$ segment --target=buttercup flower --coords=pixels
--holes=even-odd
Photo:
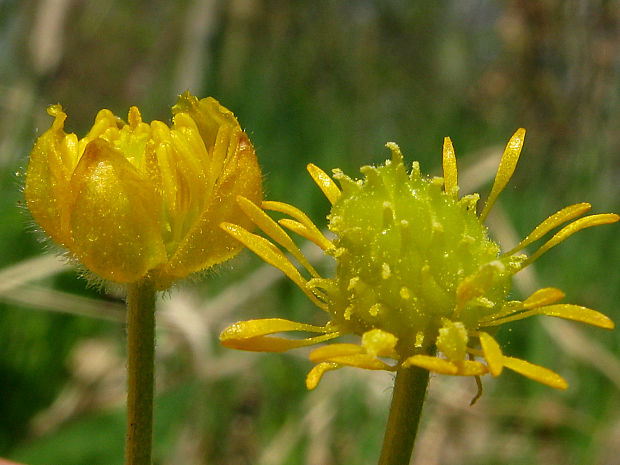
[[[60,105],[49,106],[48,113],[55,118],[50,129],[38,139],[30,156],[25,185],[26,202],[34,218],[52,240],[69,251],[72,256],[101,278],[118,283],[132,283],[148,276],[158,289],[165,289],[174,281],[229,259],[241,249],[241,244],[217,227],[223,221],[236,221],[249,228],[252,224],[245,219],[235,200],[238,195],[259,203],[262,197],[262,179],[252,144],[232,113],[212,98],[198,99],[186,91],[172,108],[173,122],[171,128],[159,121],[144,123],[137,107],[130,108],[127,124],[105,109],[99,112],[89,133],[82,139],[64,132],[65,114]]]
[[[241,350],[276,352],[319,343],[350,333],[361,336],[361,343],[332,343],[311,351],[310,360],[316,364],[306,378],[307,388],[313,389],[326,371],[348,366],[374,370],[397,371],[400,367],[417,366],[437,373],[478,377],[489,373],[496,378],[505,367],[554,388],[565,389],[568,385],[558,374],[524,360],[504,355],[494,336],[499,326],[535,315],[555,316],[609,329],[615,326],[610,319],[597,311],[577,305],[558,303],[564,296],[562,290],[544,287],[522,301],[508,299],[513,275],[531,264],[544,253],[581,229],[619,221],[617,214],[599,214],[578,218],[591,208],[586,202],[569,206],[548,217],[512,250],[502,253],[498,245],[490,239],[483,223],[494,203],[514,172],[525,137],[525,130],[519,129],[510,140],[503,155],[491,192],[480,214],[475,213],[479,194],[459,196],[455,155],[450,138],[445,138],[443,150],[443,179],[422,177],[416,161],[408,174],[397,144],[387,143],[393,157],[382,166],[361,168],[364,179],[354,180],[335,169],[333,179],[315,165],[308,165],[309,173],[331,203],[328,228],[335,236],[334,241],[325,237],[306,215],[295,207],[281,202],[265,201],[260,206],[243,196],[237,201],[244,212],[272,241],[252,233],[240,224],[224,223],[222,228],[288,277],[320,308],[327,312],[331,320],[322,327],[277,318],[242,321],[229,326],[220,336],[223,345]],[[337,265],[334,278],[322,278],[302,254],[283,227],[311,241],[335,259]],[[530,256],[520,253],[526,247],[572,219]],[[310,277],[306,279],[274,243],[282,247],[304,267]],[[316,335],[300,339],[289,339],[273,335],[285,332],[308,332]],[[264,211],[277,211],[288,216],[275,222]]]

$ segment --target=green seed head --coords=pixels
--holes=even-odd
[[[327,283],[316,283],[327,291],[329,309],[338,324],[359,335],[376,328],[394,334],[398,339],[397,352],[402,356],[424,351],[437,342],[461,339],[450,336],[453,332],[457,335],[474,328],[479,317],[500,310],[511,287],[511,277],[515,264],[499,258],[499,246],[488,238],[487,231],[476,215],[475,208],[478,196],[468,196],[458,200],[455,192],[444,193],[442,177],[430,179],[421,177],[418,162],[414,163],[411,172],[407,174],[399,148],[392,143],[392,160],[379,167],[363,167],[364,180],[355,181],[338,171],[334,176],[342,186],[342,195],[334,205],[329,216],[329,229],[337,235],[333,254],[337,262],[336,278]],[[465,353],[458,347],[454,347],[454,354]],[[450,321],[460,321],[455,328]]]

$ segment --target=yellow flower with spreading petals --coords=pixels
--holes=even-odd
[[[50,129],[38,139],[31,154],[26,177],[25,194],[27,205],[36,221],[53,241],[69,251],[70,255],[103,280],[124,284],[137,282],[145,278],[151,279],[157,289],[165,289],[177,280],[231,258],[242,248],[240,243],[223,232],[218,226],[223,221],[241,220],[243,226],[250,228],[251,223],[244,219],[235,197],[240,195],[256,203],[262,200],[262,177],[252,144],[232,113],[212,98],[199,100],[186,91],[172,108],[173,122],[171,127],[160,121],[143,123],[138,107],[131,107],[127,124],[105,109],[99,112],[89,133],[82,139],[64,132],[65,114],[60,105],[49,106],[48,113],[55,118]]]
[[[558,374],[524,360],[504,355],[494,335],[499,326],[535,315],[546,315],[578,321],[610,330],[615,324],[603,314],[582,306],[558,303],[564,296],[562,290],[544,287],[522,301],[508,300],[513,275],[525,268],[550,249],[581,229],[619,221],[617,214],[599,214],[578,218],[591,208],[586,202],[568,206],[547,218],[513,249],[504,253],[488,236],[484,221],[497,198],[513,174],[523,145],[525,130],[519,129],[507,144],[490,195],[480,214],[476,213],[478,193],[459,198],[456,161],[451,141],[446,137],[443,149],[443,178],[428,178],[421,176],[418,162],[407,173],[397,144],[387,143],[393,157],[382,166],[361,168],[366,179],[354,180],[335,169],[333,179],[315,165],[308,165],[308,172],[332,204],[328,227],[336,238],[330,241],[301,210],[284,203],[265,200],[260,206],[245,197],[237,198],[240,208],[272,241],[252,233],[239,224],[223,223],[223,229],[291,279],[319,307],[329,314],[330,320],[325,326],[314,326],[277,318],[242,321],[225,328],[220,337],[224,346],[243,350],[277,352],[318,343],[351,333],[361,336],[361,344],[335,343],[319,347],[310,353],[310,360],[316,364],[306,378],[307,388],[313,389],[326,371],[348,366],[374,370],[397,371],[400,367],[415,366],[443,374],[479,377],[489,373],[496,378],[505,367],[554,388],[565,389],[568,384]],[[335,278],[322,278],[304,256],[283,227],[313,242],[336,260]],[[529,257],[519,252],[564,223],[571,220]],[[294,331],[316,333],[312,338],[288,339],[274,334]],[[311,279],[306,279],[274,243],[282,247],[304,267]],[[275,223],[264,210],[280,212],[288,216]]]

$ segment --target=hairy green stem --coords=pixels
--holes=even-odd
[[[129,285],[127,301],[127,360],[128,378],[127,411],[127,429],[125,459],[125,465],[151,465],[153,412],[154,382],[155,319],[155,304],[156,294],[152,283],[148,278]]]
[[[410,463],[429,379],[429,371],[418,367],[410,367],[406,368],[400,368],[397,372],[392,400],[381,454],[378,465],[406,465]]]

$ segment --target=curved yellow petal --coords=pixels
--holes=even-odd
[[[523,303],[523,308],[532,308],[550,304],[559,300],[563,299],[565,296],[564,292],[556,288],[549,287],[547,288],[542,288],[536,291],[527,298]]]
[[[509,316],[500,318],[479,324],[480,326],[487,327],[497,326],[530,317],[536,315],[545,315],[581,322],[605,329],[614,329],[614,322],[604,314],[589,308],[577,305],[569,304],[557,304],[555,305],[543,306]]]
[[[517,165],[524,141],[526,130],[520,127],[514,134],[509,141],[502,156],[492,189],[480,215],[480,221],[484,221],[499,195],[511,178]]]
[[[558,374],[548,369],[538,365],[533,364],[524,360],[512,357],[504,356],[503,365],[508,368],[524,376],[533,380],[557,389],[565,390],[568,387],[568,383]]]
[[[151,270],[166,262],[167,257],[157,218],[160,205],[150,185],[124,156],[103,139],[99,138],[89,143],[72,176],[71,187],[76,196],[70,218],[73,237],[72,253],[88,268],[105,279],[120,283],[135,282]]]
[[[323,362],[313,367],[311,371],[308,374],[306,380],[306,386],[308,390],[313,390],[317,386],[325,372],[341,368],[341,366],[335,363],[327,362]]]
[[[518,314],[524,310],[551,304],[565,297],[565,294],[560,289],[549,287],[547,288],[542,288],[534,292],[526,299],[522,302],[518,301],[512,301],[505,304],[503,309],[499,311],[481,318],[478,321],[479,326],[489,326],[486,324],[509,316]]]
[[[347,355],[331,357],[325,361],[336,363],[343,366],[348,366],[370,370],[379,370],[394,371],[396,368],[369,354],[360,353],[360,354]]]
[[[453,145],[449,137],[444,137],[442,163],[444,183],[444,189],[446,193],[456,198],[458,195],[458,177],[457,164]]]
[[[479,338],[484,357],[488,364],[489,370],[493,377],[497,377],[501,374],[503,367],[503,355],[500,346],[492,336],[485,332],[478,332],[477,335]]]
[[[77,163],[79,155],[76,135],[64,133],[64,123],[66,116],[59,104],[48,107],[48,114],[55,118],[51,128],[38,138],[30,155],[27,172],[24,193],[27,205],[35,220],[56,243],[68,248],[72,241],[69,218],[70,208],[75,198],[70,187],[70,181],[73,169]]]
[[[316,363],[332,359],[332,358],[337,357],[356,355],[363,352],[363,348],[358,345],[350,343],[338,343],[336,344],[331,344],[316,348],[310,353],[309,358],[313,363]]]
[[[319,275],[305,257],[301,251],[286,232],[272,219],[261,209],[251,201],[242,196],[237,196],[237,202],[245,214],[249,217],[251,221],[276,242],[283,247],[300,263],[307,269],[313,277],[319,277]]]
[[[558,304],[554,305],[551,305],[539,307],[533,310],[539,314],[567,319],[584,323],[605,329],[613,329],[615,325],[611,319],[602,313],[586,307],[572,304]]]
[[[471,360],[461,360],[453,362],[457,369],[456,375],[461,376],[476,376],[483,375],[489,372],[487,366],[480,362]]]
[[[580,203],[568,206],[562,209],[550,216],[542,222],[516,246],[504,255],[511,255],[521,250],[530,244],[541,238],[554,228],[565,222],[575,218],[590,210],[591,206],[589,203]]]
[[[307,169],[311,176],[315,182],[325,195],[333,206],[339,198],[341,194],[340,190],[336,184],[327,173],[326,173],[314,164],[311,163],[307,165]]]
[[[281,225],[292,231],[310,241],[324,250],[327,250],[333,247],[333,244],[319,231],[317,235],[317,231],[309,229],[304,225],[296,220],[292,220],[287,218],[283,218],[277,221]]]
[[[450,375],[456,375],[458,371],[458,367],[451,361],[433,356],[425,355],[415,355],[407,358],[402,364],[403,367],[416,366],[421,367],[433,372]]]
[[[576,220],[563,228],[533,254],[523,263],[523,268],[530,264],[550,249],[563,241],[575,233],[583,229],[595,226],[614,223],[618,221],[620,218],[617,214],[610,213],[606,214],[602,214],[590,215]]]
[[[329,331],[323,327],[304,324],[288,320],[276,318],[266,319],[248,320],[235,323],[224,329],[220,335],[221,344],[227,347],[242,350],[264,352],[281,352],[322,342],[337,337],[340,333]],[[301,339],[288,339],[270,336],[272,334],[293,331],[324,333],[319,336]]]
[[[289,215],[307,228],[315,239],[314,242],[325,251],[333,247],[333,245],[321,232],[307,215],[299,209],[291,205],[282,202],[274,201],[263,201],[261,205],[263,209],[275,211]]]
[[[266,239],[250,232],[235,224],[227,223],[223,223],[219,226],[229,234],[256,254],[267,263],[277,268],[281,271],[299,287],[314,303],[321,308],[326,309],[326,304],[318,299],[308,287],[307,282],[299,272],[288,259],[279,249]]]

